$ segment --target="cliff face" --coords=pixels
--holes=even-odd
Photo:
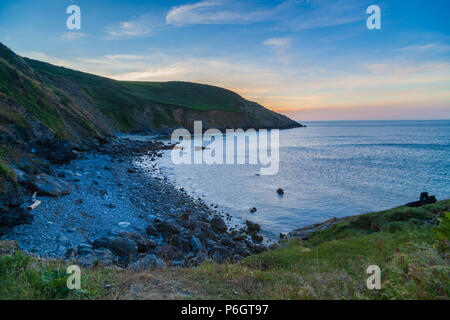
[[[271,111],[256,103],[248,101],[232,91],[212,86],[185,82],[134,82],[118,81],[81,72],[18,56],[4,45],[0,44],[0,132],[3,140],[20,138],[26,141],[40,140],[53,137],[71,141],[76,144],[81,144],[92,138],[100,139],[110,136],[116,132],[146,132],[161,131],[178,127],[192,128],[194,120],[203,120],[203,128],[278,128],[282,129],[302,126],[296,122],[284,116]]]

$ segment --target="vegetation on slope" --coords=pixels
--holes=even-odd
[[[272,117],[276,118],[280,127],[295,126],[294,122],[283,116],[271,112],[256,104],[246,100],[234,92],[221,88],[208,85],[177,81],[165,82],[146,82],[118,81],[61,67],[30,59],[24,58],[28,65],[40,75],[46,78],[54,85],[63,80],[69,80],[79,85],[92,101],[103,113],[116,122],[119,128],[124,131],[131,131],[135,129],[138,121],[135,114],[142,114],[150,105],[153,115],[153,125],[156,129],[162,125],[175,126],[181,125],[173,120],[173,109],[180,108],[197,112],[218,111],[225,111],[243,115],[244,117],[255,121],[255,126],[258,126],[259,115],[255,114],[255,110],[266,113],[260,117]],[[157,103],[161,108],[153,107]],[[230,127],[234,126],[231,121]]]
[[[100,267],[82,271],[82,291],[69,291],[64,288],[67,277],[62,271],[63,262],[33,263],[31,259],[20,255],[0,258],[0,282],[6,284],[0,292],[0,298],[100,298],[137,299],[166,298],[247,299],[448,299],[450,292],[449,242],[448,233],[450,220],[444,217],[445,211],[450,211],[450,199],[415,209],[401,207],[385,211],[358,216],[330,229],[313,233],[308,241],[291,240],[280,244],[278,248],[263,254],[249,257],[237,264],[221,264],[205,263],[199,267],[182,269],[171,268],[135,273],[107,269]],[[366,272],[368,265],[377,265],[381,268],[382,290],[368,290],[365,282],[369,276]],[[388,227],[396,222],[404,222],[402,228]],[[361,225],[361,220],[377,222]],[[437,226],[432,223],[436,218],[441,223]]]

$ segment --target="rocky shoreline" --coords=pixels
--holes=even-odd
[[[236,262],[249,255],[266,251],[259,225],[247,220],[246,227],[230,228],[226,222],[229,216],[199,199],[192,198],[182,189],[178,189],[162,176],[149,174],[159,170],[155,164],[143,170],[133,163],[139,157],[147,157],[151,164],[166,150],[174,146],[157,141],[139,141],[115,138],[106,143],[96,146],[95,150],[75,150],[63,157],[66,161],[58,161],[45,172],[30,175],[20,169],[16,169],[21,184],[30,190],[37,191],[37,199],[43,203],[29,213],[24,209],[29,203],[25,202],[14,209],[26,213],[27,219],[4,234],[0,239],[17,241],[22,251],[45,257],[70,259],[85,267],[101,264],[140,269],[169,265],[176,266],[188,266],[197,265],[203,261]],[[45,155],[49,157],[58,158],[58,155]]]

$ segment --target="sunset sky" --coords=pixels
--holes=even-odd
[[[435,119],[450,119],[450,24],[448,20],[449,0],[420,1],[342,0],[333,1],[325,0],[246,1],[232,0],[177,0],[125,1],[1,0],[0,5],[0,41],[20,55],[87,72],[123,80],[156,81],[179,80],[213,84],[233,90],[245,97],[300,121],[317,120]],[[81,30],[68,30],[66,26],[66,7],[76,3],[81,9]],[[373,4],[381,6],[382,30],[370,30],[366,27],[367,7]]]

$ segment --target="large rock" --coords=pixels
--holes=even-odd
[[[156,224],[155,223],[155,228],[156,228],[158,232],[166,236],[171,236],[169,235],[180,233],[180,231],[176,225],[166,222],[160,222]]]
[[[175,234],[169,239],[168,244],[176,247],[182,251],[185,252],[189,252],[191,248],[190,245],[190,240],[185,236],[179,234]]]
[[[130,264],[129,269],[136,272],[137,271],[142,271],[155,268],[161,268],[165,267],[165,262],[160,259],[157,258],[154,254],[150,254]]]
[[[215,246],[210,252],[210,255],[212,259],[216,261],[218,263],[224,263],[230,260],[232,256],[232,253],[227,248],[219,246]]]
[[[261,244],[257,244],[259,245],[254,246],[254,251],[259,254],[263,253],[269,250],[268,249],[266,246],[265,246]]]
[[[234,250],[234,253],[238,254],[244,257],[250,256],[252,254],[250,250],[244,242],[237,242],[235,246],[233,252]]]
[[[147,238],[143,235],[135,232],[124,232],[120,234],[120,237],[122,237],[130,239],[136,243],[138,250],[139,253],[144,253],[156,247],[156,243],[152,240]]]
[[[112,252],[108,249],[104,248],[100,248],[92,251],[88,254],[84,256],[82,256],[77,259],[77,263],[82,266],[87,268],[99,265],[109,266],[115,263],[115,258]]]
[[[437,200],[435,196],[434,195],[430,196],[429,195],[427,192],[422,192],[424,193],[421,193],[419,201],[409,203],[404,206],[411,207],[418,207],[429,204],[433,204],[437,202]]]
[[[152,225],[149,225],[146,229],[146,234],[149,236],[154,236],[158,234],[158,230]]]
[[[227,231],[227,227],[224,221],[221,217],[217,216],[210,221],[211,226],[214,230],[218,232],[223,233]]]
[[[58,164],[70,162],[70,160],[74,159],[78,156],[73,152],[71,144],[67,141],[63,140],[44,139],[36,143],[37,146],[35,152],[39,157],[48,160],[53,163]]]
[[[55,177],[50,176],[46,174],[40,174],[35,176],[32,182],[33,188],[41,195],[51,196],[56,197],[64,195],[67,195],[71,193],[71,189],[70,185],[66,182]]]
[[[138,249],[136,243],[132,240],[128,238],[120,237],[118,237],[111,241],[109,248],[112,252],[114,255],[127,258],[128,257],[137,255],[138,251]]]
[[[93,241],[92,246],[93,249],[106,248],[108,248],[111,241],[111,240],[105,237],[104,237],[97,239]]]
[[[200,240],[197,237],[193,236],[192,236],[190,240],[190,244],[193,252],[195,253],[200,252],[202,248],[202,244]]]
[[[251,221],[247,220],[246,223],[248,230],[250,233],[253,232],[259,232],[260,230],[260,225]]]
[[[34,217],[26,210],[20,207],[19,207],[6,211],[0,211],[0,234],[6,233],[8,229],[14,226],[24,224],[29,224],[33,222]]]
[[[182,251],[178,248],[172,245],[169,245],[165,246],[160,246],[156,248],[156,254],[160,257],[165,260],[180,260],[184,258],[184,255]]]

